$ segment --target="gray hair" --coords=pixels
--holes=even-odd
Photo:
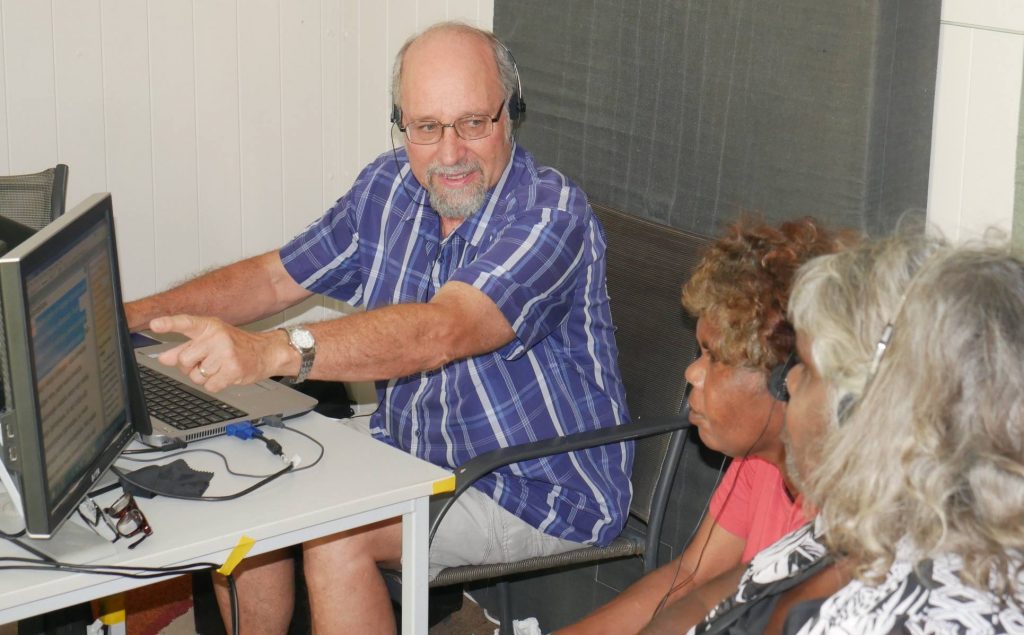
[[[907,540],[921,560],[948,552],[963,558],[965,583],[1002,594],[1014,587],[1018,569],[1007,552],[1024,550],[1024,342],[1024,264],[999,246],[950,247],[940,239],[900,233],[892,237],[810,262],[799,272],[789,308],[794,327],[812,337],[811,356],[831,391],[828,411],[833,423],[824,437],[820,462],[807,479],[805,496],[821,510],[831,548],[851,559],[860,578],[877,579],[890,567],[900,541]],[[883,355],[877,355],[879,337],[889,323],[893,334]]]
[[[512,140],[514,122],[508,119],[508,105],[510,98],[519,90],[518,75],[515,62],[508,48],[491,32],[457,21],[447,21],[435,24],[407,39],[396,55],[392,72],[391,87],[392,103],[401,109],[401,82],[404,56],[410,46],[421,37],[432,33],[445,31],[478,37],[487,42],[491,47],[498,70],[498,76],[503,92],[503,104],[502,109],[508,125],[506,126],[508,141]]]

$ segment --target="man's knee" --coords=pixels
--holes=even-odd
[[[310,541],[304,544],[304,571],[307,577],[307,582],[332,572],[340,572],[355,568],[359,569],[378,566],[396,567],[400,566],[401,550],[401,522],[397,518],[380,523]]]

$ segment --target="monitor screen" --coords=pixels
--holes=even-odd
[[[4,416],[4,462],[20,498],[28,535],[48,538],[72,512],[129,441],[136,429],[136,421],[146,414],[139,407],[140,395],[129,379],[137,377],[122,309],[110,195],[95,195],[0,258],[0,295],[3,305],[3,325],[6,353],[5,384],[9,406]]]

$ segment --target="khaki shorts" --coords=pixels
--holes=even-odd
[[[471,487],[459,497],[442,520],[430,549],[429,564],[430,578],[435,577],[442,569],[454,566],[511,562],[533,557],[552,555],[583,547],[581,543],[565,540],[546,534],[501,507],[489,495]],[[362,417],[345,422],[354,429],[369,435],[369,417]],[[431,517],[437,514],[447,495],[431,499]]]

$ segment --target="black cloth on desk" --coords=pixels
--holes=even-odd
[[[194,470],[182,459],[177,459],[168,464],[147,466],[128,473],[132,482],[122,480],[122,486],[124,490],[134,496],[144,498],[152,498],[156,495],[163,493],[187,497],[198,497],[204,494],[213,476],[213,472]]]

